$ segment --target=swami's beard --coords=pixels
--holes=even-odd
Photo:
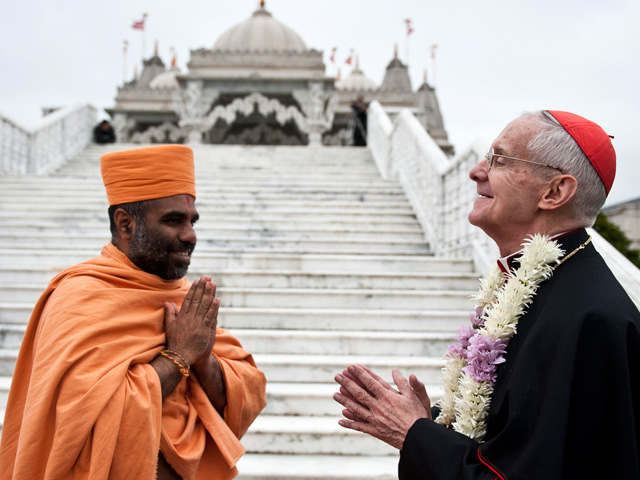
[[[191,254],[195,247],[195,243],[190,243],[166,240],[162,235],[150,236],[144,227],[136,229],[132,240],[129,246],[129,257],[132,262],[141,269],[146,272],[156,275],[165,280],[174,280],[182,278],[186,275],[189,267]]]

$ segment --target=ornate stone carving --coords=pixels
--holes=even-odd
[[[163,124],[156,126],[150,127],[143,132],[137,132],[131,136],[129,141],[133,143],[179,143],[185,139],[189,133],[189,129],[179,127],[169,122],[164,122]]]
[[[112,121],[112,125],[115,131],[116,141],[120,143],[128,142],[130,139],[130,133],[135,126],[135,121],[131,118],[127,117],[127,115],[120,113],[118,113],[113,116]]]
[[[253,93],[243,98],[238,98],[234,100],[229,104],[225,106],[219,105],[212,110],[207,117],[208,124],[212,126],[219,119],[223,120],[228,124],[232,124],[236,119],[238,112],[247,117],[257,108],[258,112],[265,117],[274,112],[276,121],[282,125],[292,120],[296,122],[301,129],[305,121],[304,117],[298,109],[292,106],[286,107],[280,103],[277,99],[271,99],[259,93]]]
[[[228,136],[225,140],[226,144],[256,145],[265,143],[269,145],[301,145],[300,138],[294,135],[286,135],[281,129],[273,128],[265,124],[261,124],[255,127],[246,129],[240,133]]]
[[[347,146],[352,145],[352,130],[345,128],[343,128],[332,134],[324,135],[322,141],[323,145],[328,146]]]
[[[211,126],[207,121],[205,117],[213,99],[203,96],[203,80],[197,81],[188,81],[186,88],[178,90],[174,96],[174,105],[180,119],[179,126],[187,129],[187,143],[194,144],[202,143],[202,134]]]
[[[322,134],[331,129],[338,100],[338,96],[333,92],[325,91],[321,82],[310,82],[307,90],[297,90],[293,91],[293,96],[300,105],[305,116],[304,123],[299,124],[302,131],[308,134],[309,138],[309,145],[321,145],[322,141]]]

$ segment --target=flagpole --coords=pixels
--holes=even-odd
[[[127,59],[128,41],[124,39],[123,50],[123,86],[125,82],[126,84],[127,74]]]
[[[409,64],[409,38],[413,31],[412,23],[411,19],[408,18],[404,20],[404,21],[406,25],[405,48],[405,62],[408,67]]]
[[[142,52],[142,60],[144,64],[144,62],[146,55],[146,23],[147,13],[143,13],[143,27]]]
[[[432,79],[432,85],[435,89],[436,83],[436,50],[438,46],[437,44],[432,44],[430,47],[431,53],[432,75],[431,73]]]

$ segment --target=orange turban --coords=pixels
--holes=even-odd
[[[101,171],[108,199],[109,205],[117,205],[184,194],[190,195],[195,199],[195,183],[194,158],[192,149],[182,145],[162,145],[107,153],[101,156]]]

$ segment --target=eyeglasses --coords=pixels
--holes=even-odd
[[[521,159],[507,156],[494,153],[494,149],[490,147],[485,157],[488,167],[487,171],[490,171],[493,165],[494,157],[499,157],[528,163],[545,166],[551,168],[559,170],[560,172],[564,174],[564,170],[556,166],[550,164],[546,164],[529,160]]]

